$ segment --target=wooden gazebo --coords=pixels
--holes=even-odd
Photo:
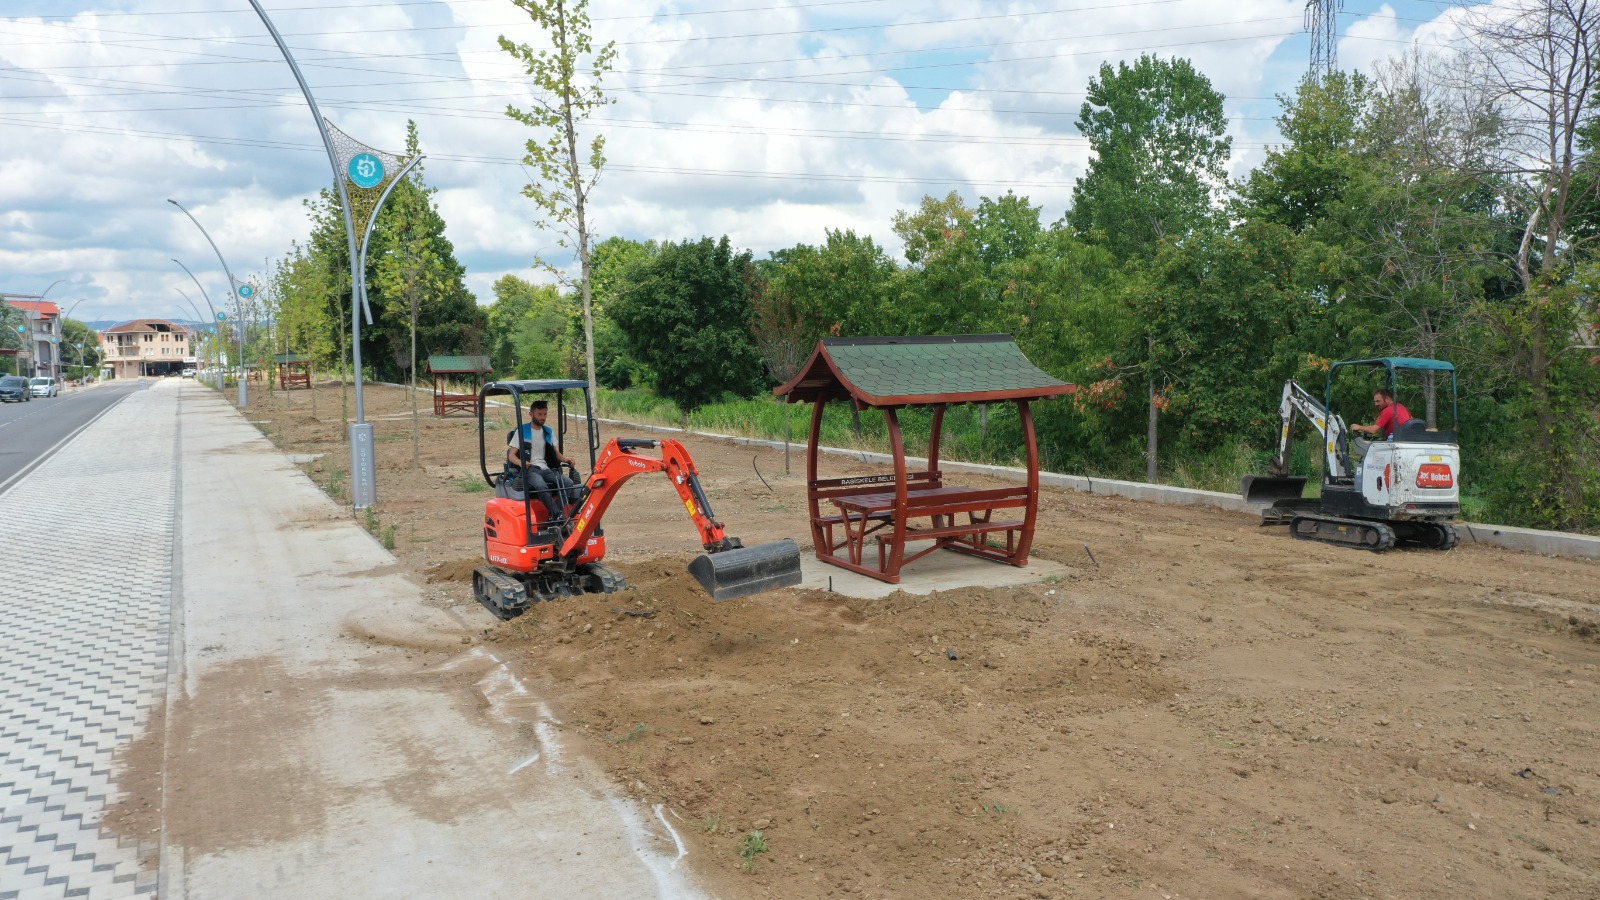
[[[442,417],[454,412],[461,412],[476,415],[478,410],[479,394],[487,374],[492,372],[488,357],[479,355],[430,355],[429,368],[432,378],[434,415]],[[456,380],[469,380],[472,386],[472,393],[449,393],[445,387],[446,375]]]
[[[279,384],[281,390],[311,389],[312,385],[311,367],[313,362],[309,357],[293,353],[276,354],[273,358],[277,368]]]
[[[818,559],[890,583],[898,583],[903,565],[942,548],[1020,567],[1026,565],[1037,518],[1039,490],[1039,455],[1030,405],[1032,401],[1075,392],[1077,386],[1057,380],[1031,364],[1009,334],[924,337],[882,337],[821,340],[796,377],[773,392],[788,401],[813,403],[807,462],[807,489],[810,526]],[[1017,405],[1025,438],[1028,476],[1025,487],[982,489],[946,485],[939,467],[940,441],[946,409],[953,404],[1011,402]],[[894,474],[827,479],[818,479],[819,444],[826,404],[841,399],[861,409],[880,409],[885,416],[894,464]],[[908,472],[898,409],[921,406],[933,409],[926,471]],[[911,550],[907,544],[931,542]]]

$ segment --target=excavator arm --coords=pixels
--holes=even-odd
[[[710,553],[730,548],[723,524],[715,519],[692,458],[680,442],[670,439],[613,439],[606,445],[586,485],[578,511],[573,517],[575,527],[562,544],[561,555],[575,557],[581,553],[623,484],[636,475],[643,473],[664,473],[669,477],[700,535],[702,546]],[[638,451],[658,448],[661,455],[653,456]]]
[[[1280,404],[1280,426],[1277,449],[1266,476],[1244,476],[1240,492],[1247,502],[1275,503],[1282,500],[1299,500],[1307,478],[1289,475],[1296,412],[1305,417],[1316,429],[1324,444],[1325,470],[1329,477],[1340,478],[1347,474],[1346,455],[1347,430],[1342,418],[1335,414],[1330,415],[1322,402],[1292,379],[1284,384]]]
[[[717,520],[699,478],[699,473],[687,449],[678,440],[613,438],[605,447],[588,481],[573,520],[573,529],[560,546],[561,557],[576,561],[600,525],[602,518],[623,484],[639,473],[662,473],[668,476],[692,520],[706,554],[691,563],[689,570],[715,599],[724,600],[801,582],[799,549],[791,538],[746,549],[739,538],[727,536],[723,523]],[[660,456],[639,452],[659,449]]]
[[[1294,381],[1285,382],[1280,405],[1280,433],[1278,450],[1269,469],[1271,475],[1281,477],[1288,474],[1295,412],[1300,412],[1324,437],[1326,470],[1331,477],[1342,477],[1347,474],[1344,456],[1340,448],[1344,446],[1347,436],[1347,428],[1339,415],[1329,415],[1322,402]]]

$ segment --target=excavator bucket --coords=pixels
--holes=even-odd
[[[798,585],[801,580],[800,553],[793,539],[786,539],[751,547],[742,547],[700,555],[689,566],[689,571],[716,601],[738,598],[773,589]]]
[[[1305,485],[1308,479],[1303,476],[1252,476],[1244,476],[1241,485],[1241,494],[1246,503],[1259,503],[1272,504],[1282,500],[1297,500],[1302,498]]]

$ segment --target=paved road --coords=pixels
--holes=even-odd
[[[31,470],[49,456],[63,441],[132,392],[147,388],[152,382],[136,380],[110,383],[86,389],[78,389],[54,398],[37,398],[29,402],[0,404],[0,494],[14,485],[21,475]]]

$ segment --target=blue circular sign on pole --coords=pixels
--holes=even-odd
[[[253,295],[254,289],[252,285],[248,284],[243,284],[238,287],[238,293],[241,298],[248,299]]]
[[[224,312],[219,312],[215,315],[218,321],[225,321],[228,315]]]
[[[374,188],[382,182],[385,174],[382,161],[372,153],[360,153],[352,158],[348,167],[349,178],[357,186],[363,188]]]

